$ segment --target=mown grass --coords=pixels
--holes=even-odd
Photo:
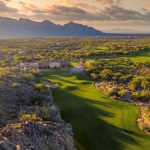
[[[142,62],[143,63],[150,62],[150,49],[146,49],[136,52],[134,52],[130,54],[124,55],[119,55],[116,57],[111,56],[113,55],[106,57],[102,57],[102,59],[113,59],[111,58],[116,59],[129,59],[135,62]]]
[[[138,52],[133,53],[129,55],[122,57],[123,58],[128,58],[132,60],[132,61],[139,62],[150,62],[150,49],[148,48],[149,49],[145,49]]]
[[[150,146],[150,137],[139,130],[136,124],[136,119],[138,115],[139,111],[133,104],[114,100],[111,99],[102,94],[99,90],[95,89],[94,84],[87,77],[76,75],[69,75],[63,72],[57,72],[53,73],[47,73],[40,79],[44,79],[53,82],[59,83],[60,87],[53,90],[53,94],[55,103],[60,107],[61,111],[62,118],[66,121],[71,124],[73,128],[75,144],[78,150],[148,150]]]

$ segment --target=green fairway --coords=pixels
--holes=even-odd
[[[105,59],[129,59],[135,62],[139,62],[143,63],[150,62],[150,49],[146,49],[138,52],[135,52],[131,54],[126,55],[122,55],[115,57],[114,57],[111,56]]]
[[[95,88],[93,83],[87,78],[82,76],[70,75],[66,73],[62,73],[56,72],[54,73],[48,73],[42,76],[42,80],[45,79],[52,82],[59,83],[60,87],[53,90],[53,94],[55,103],[60,107],[62,117],[64,120],[72,125],[73,129],[75,144],[78,150],[149,150],[150,146],[150,136],[146,135],[141,131],[138,128],[136,124],[136,119],[138,115],[138,111],[133,104],[109,99],[98,90]]]
[[[132,61],[139,62],[150,62],[150,49],[147,49],[140,51],[124,57],[122,58],[128,58],[132,60]]]

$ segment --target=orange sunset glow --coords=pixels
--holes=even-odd
[[[100,30],[112,32],[134,32],[145,33],[149,32],[150,18],[150,0],[85,0],[29,0],[0,0],[0,16],[4,17],[8,17],[17,19],[22,18],[26,18],[31,19],[36,21],[40,21],[47,20],[52,21],[58,24],[64,24],[71,21],[88,25]]]

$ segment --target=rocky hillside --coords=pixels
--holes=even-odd
[[[0,150],[74,150],[74,147],[72,137],[72,131],[70,127],[66,125],[67,124],[63,122],[57,123],[59,122],[37,122],[29,121],[27,122],[20,123],[9,125],[1,129],[0,130]]]
[[[63,121],[60,116],[59,110],[53,102],[51,90],[42,84],[35,84],[33,78],[28,75],[21,75],[17,74],[17,78],[15,75],[6,75],[0,77],[0,118],[0,150],[74,150],[73,137],[71,126]]]
[[[18,77],[16,78],[8,75],[4,75],[6,76],[1,77],[0,86],[0,104],[1,102],[0,109],[0,126],[3,126],[9,123],[15,122],[17,120],[18,116],[18,112],[20,111],[20,107],[24,107],[24,106],[28,107],[34,105],[35,101],[35,98],[37,101],[40,97],[43,101],[46,97],[47,96],[43,93],[38,92],[40,91],[35,90],[34,86],[31,80],[26,80],[20,77]]]

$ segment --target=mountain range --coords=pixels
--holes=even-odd
[[[64,25],[58,25],[50,21],[46,20],[39,22],[33,21],[29,19],[20,18],[19,20],[5,17],[0,17],[0,39],[7,38],[34,38],[47,37],[51,37],[74,36],[136,36],[150,36],[150,34],[140,34],[118,33],[106,33],[95,29],[86,25],[80,24],[74,22],[70,22]]]
[[[13,37],[17,38],[30,37],[41,37],[60,36],[101,36],[107,34],[88,26],[72,22],[70,22],[64,25],[58,25],[52,22],[46,20],[41,22],[37,22],[27,19],[21,18],[18,20],[4,17],[0,17],[0,38],[13,38]]]

